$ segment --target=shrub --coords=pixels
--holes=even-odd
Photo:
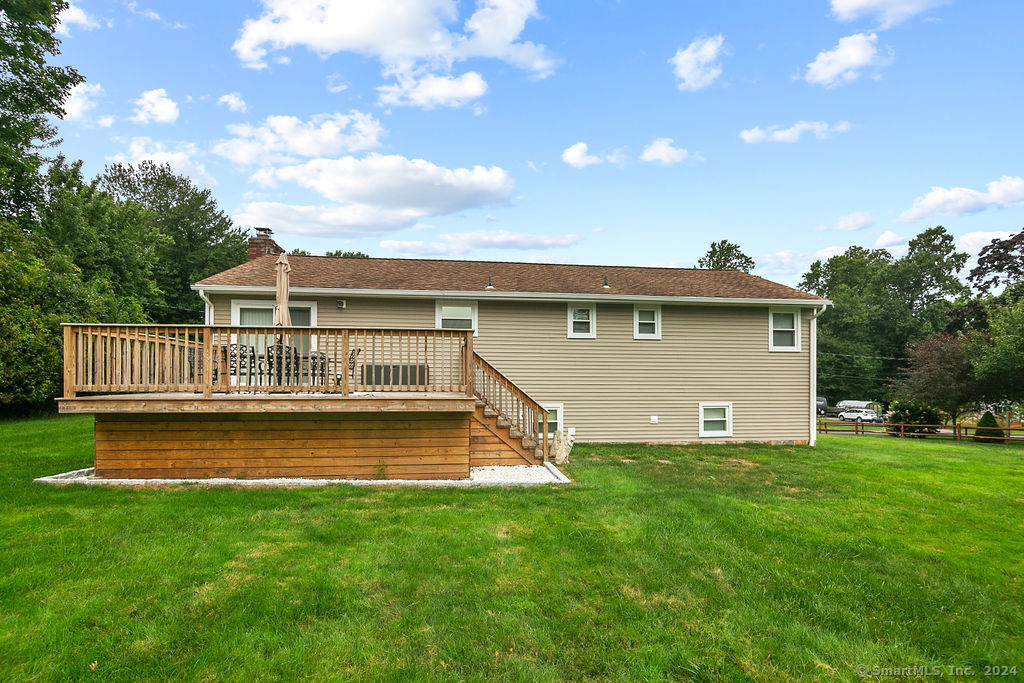
[[[986,411],[982,417],[978,422],[974,433],[973,440],[978,442],[991,443],[1002,443],[1005,439],[1005,433],[999,426],[994,416],[991,411]]]
[[[895,400],[890,407],[890,414],[887,420],[890,424],[886,429],[891,436],[901,437],[901,429],[900,424],[904,424],[902,434],[916,438],[923,438],[928,434],[934,434],[938,432],[938,426],[942,422],[940,412],[929,406],[905,400]]]

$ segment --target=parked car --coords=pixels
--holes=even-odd
[[[828,408],[828,404],[826,398],[818,396],[820,397],[816,397],[816,410],[818,415],[821,416],[825,415]]]
[[[873,410],[861,408],[849,408],[838,414],[838,418],[845,421],[866,422],[871,422],[884,423],[884,418],[880,416]]]

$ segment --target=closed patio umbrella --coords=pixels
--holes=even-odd
[[[291,268],[287,254],[282,253],[276,261],[276,303],[275,301],[273,324],[276,326],[291,326],[291,321],[289,309],[289,298],[290,276]]]

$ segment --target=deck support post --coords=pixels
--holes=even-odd
[[[212,397],[213,381],[212,373],[213,365],[213,344],[212,331],[209,325],[203,328],[203,358],[202,369],[200,373],[200,380],[204,397]]]
[[[63,396],[66,398],[73,398],[76,394],[74,387],[76,374],[76,366],[77,358],[74,348],[74,331],[72,327],[65,324],[63,327],[63,349],[64,371],[64,389]]]
[[[542,436],[543,440],[542,453],[542,462],[548,462],[548,435],[549,431],[548,424],[548,411],[542,407],[543,423],[543,432]]]

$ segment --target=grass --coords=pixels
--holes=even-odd
[[[612,679],[855,678],[855,666],[1015,665],[1024,676],[1024,447],[847,436],[823,437],[818,448],[751,446],[671,447],[577,445],[569,472],[578,485],[515,490],[328,489],[120,489],[44,486],[30,479],[91,464],[91,421],[78,417],[0,421],[0,680],[100,677],[107,679],[398,678],[551,680]]]

